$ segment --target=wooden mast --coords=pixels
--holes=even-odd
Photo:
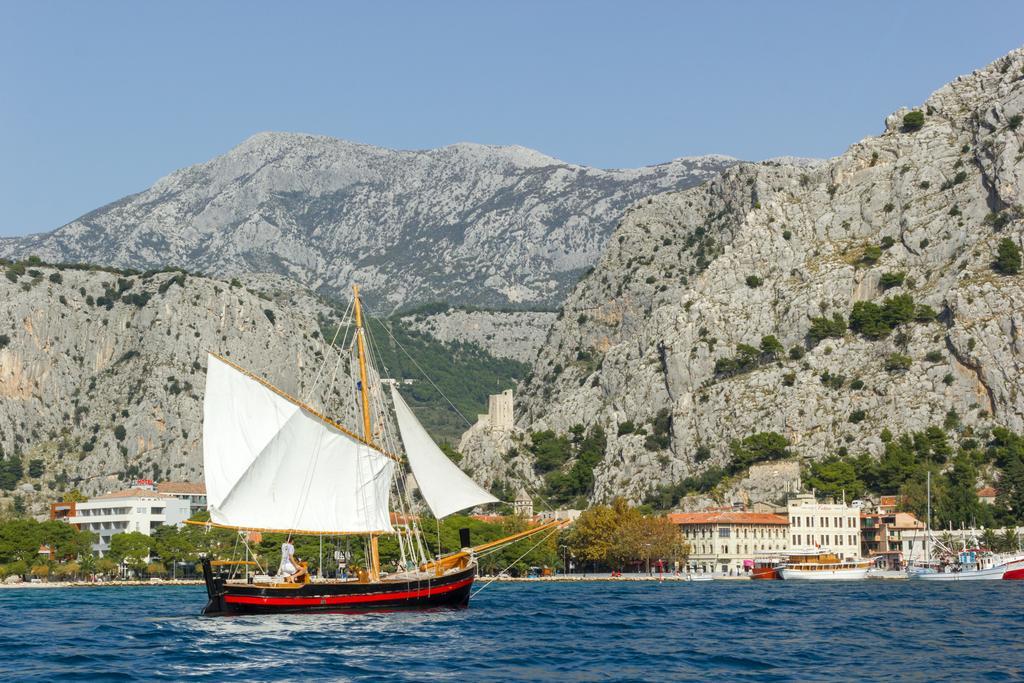
[[[361,403],[363,420],[363,438],[368,443],[372,443],[372,432],[365,345],[361,306],[358,285],[353,284],[354,304],[354,312],[356,328],[356,339],[360,376]],[[380,581],[380,565],[377,535],[370,534],[370,581]]]

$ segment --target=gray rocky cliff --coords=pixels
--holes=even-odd
[[[310,288],[336,297],[346,296],[349,283],[360,282],[369,300],[386,315],[392,308],[433,301],[486,305],[529,304],[559,305],[582,273],[594,263],[623,208],[646,194],[696,185],[736,162],[726,157],[685,158],[641,169],[604,170],[569,164],[525,148],[459,144],[427,151],[394,151],[320,136],[262,132],[214,160],[171,173],[146,190],[98,209],[48,234],[0,240],[0,255],[24,257],[34,254],[50,262],[75,261],[141,269],[171,265],[228,278],[251,272],[285,275]]]
[[[555,318],[556,313],[537,311],[499,311],[450,309],[436,313],[407,315],[402,317],[402,322],[412,329],[426,333],[443,342],[464,342],[477,344],[496,357],[507,358],[525,363],[532,363]]]
[[[884,133],[857,143],[840,156],[821,164],[762,163],[736,165],[702,187],[650,197],[628,208],[595,269],[573,290],[520,392],[519,433],[549,428],[563,433],[576,423],[604,425],[609,437],[607,456],[595,471],[594,501],[622,494],[638,500],[657,487],[729,460],[729,441],[769,429],[786,435],[798,457],[821,458],[840,451],[880,453],[882,428],[898,433],[950,422],[958,428],[981,428],[996,424],[1024,430],[1024,277],[998,274],[992,268],[998,242],[1007,237],[1020,246],[1024,227],[1024,51],[1017,50],[982,70],[959,78],[937,91],[919,108],[926,115],[920,131],[903,128],[904,109],[887,118]],[[849,332],[814,345],[807,342],[812,317],[849,316],[854,302],[875,301],[902,294],[937,311],[938,319],[906,324],[879,341]],[[787,354],[731,377],[714,372],[717,360],[736,355],[738,343],[756,347],[765,335],[774,335],[785,348],[807,348],[805,357],[792,360]],[[660,408],[671,411],[670,447],[650,451],[642,434],[618,434],[617,425],[629,420],[648,429]],[[508,475],[490,454],[467,451],[465,463],[495,478]],[[884,291],[882,276],[903,273],[903,282]],[[909,369],[893,368],[891,355],[910,356]],[[701,446],[711,452],[698,463]]]
[[[348,424],[355,424],[355,405],[344,399],[355,391],[344,366],[331,387],[321,372],[326,360],[330,373],[339,360],[322,342],[315,320],[230,283],[171,272],[137,275],[28,265],[24,274],[0,278],[0,445],[8,457],[17,453],[25,464],[42,459],[45,473],[20,485],[41,504],[55,493],[76,487],[88,494],[109,490],[139,477],[173,480],[202,480],[202,401],[208,351],[216,352]]]

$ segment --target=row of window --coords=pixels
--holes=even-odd
[[[720,548],[716,551],[714,544],[708,543],[701,544],[695,544],[692,550],[693,554],[700,554],[704,555],[713,554],[721,554],[725,555],[730,554],[736,555],[741,554],[749,554],[753,552],[764,551],[781,551],[786,549],[782,544],[737,544],[731,547],[727,544]]]
[[[836,528],[842,528],[844,517],[840,516],[834,517],[822,517],[818,518],[818,526],[825,528],[832,526]],[[849,528],[857,528],[857,517],[850,516],[845,518],[846,522],[845,526]],[[801,527],[801,517],[797,516],[793,516],[790,521],[790,527]],[[806,527],[814,527],[815,518],[811,516],[802,518]]]
[[[111,530],[123,529],[127,528],[128,522],[93,522],[91,523],[81,523],[79,525],[82,530],[92,531]]]
[[[769,528],[758,527],[754,528],[740,526],[736,530],[735,538],[784,538],[784,527],[780,526]],[[701,539],[712,538],[714,534],[712,526],[708,525],[695,528],[683,527],[683,537],[688,538]],[[732,528],[727,526],[718,526],[718,534],[719,538],[728,538],[732,536]]]
[[[118,508],[102,508],[77,510],[75,517],[109,516],[124,515],[132,514],[132,507],[120,507]],[[159,515],[165,512],[165,506],[162,505],[153,507],[134,507],[135,513]]]
[[[817,542],[813,533],[806,536],[808,546],[813,545],[817,543],[823,546],[828,546],[833,543],[836,545],[857,545],[856,536],[852,535],[847,536],[845,543],[843,535],[839,534],[832,535],[824,534],[817,536]],[[797,534],[792,536],[792,544],[798,547],[804,545],[802,535]]]
[[[105,516],[129,514],[131,511],[131,507],[118,507],[114,508],[93,508],[77,509],[75,516],[85,517],[92,516]]]

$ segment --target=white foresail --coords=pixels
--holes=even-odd
[[[441,518],[460,510],[486,503],[500,502],[495,497],[479,486],[463,472],[442,452],[416,418],[393,384],[391,390],[400,433],[410,465],[421,493],[435,517]]]
[[[391,531],[389,499],[394,462],[384,454],[343,433],[214,356],[209,356],[204,406],[204,429],[203,440],[205,477],[211,522],[244,528],[289,529],[323,533]]]

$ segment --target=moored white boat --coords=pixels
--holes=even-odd
[[[836,581],[861,580],[866,579],[871,564],[870,560],[841,558],[833,552],[822,549],[795,551],[788,556],[786,563],[779,568],[779,574],[783,580],[829,580]]]
[[[1002,580],[1006,573],[1024,569],[1024,555],[1018,554],[1008,556],[995,554],[984,551],[965,550],[958,553],[954,562],[923,570],[909,572],[910,578],[928,581],[963,581],[986,580]]]

